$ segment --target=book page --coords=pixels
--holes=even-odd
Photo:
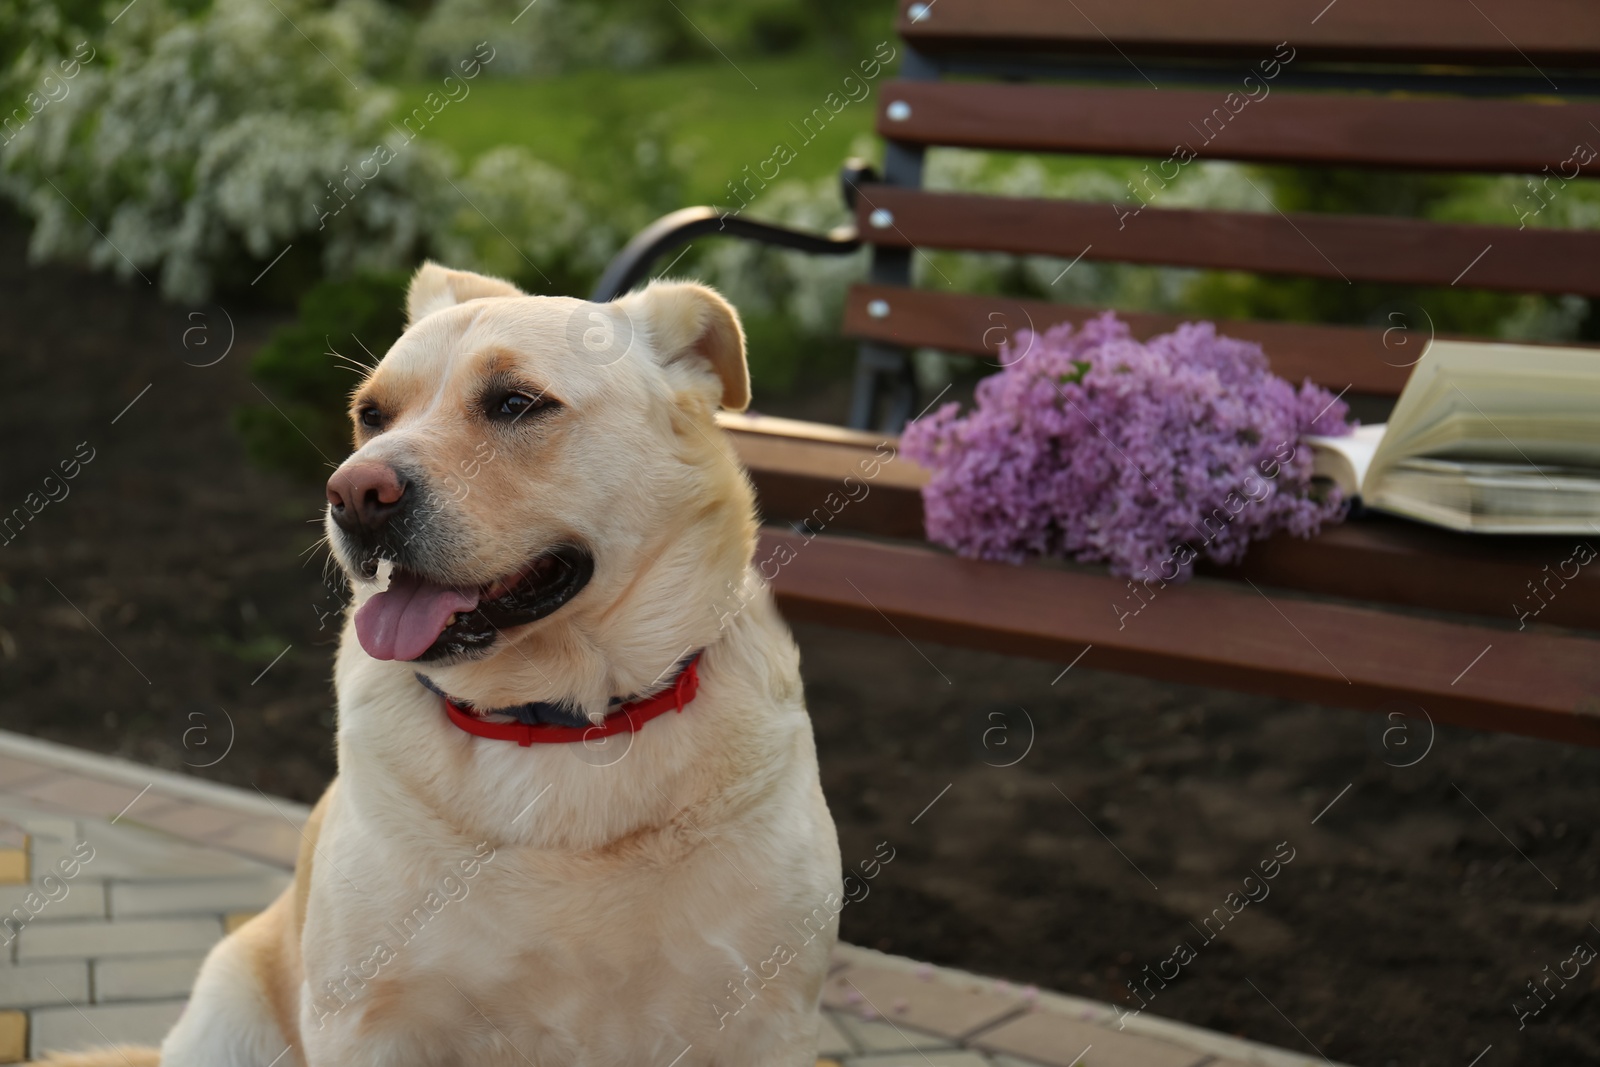
[[[1365,486],[1370,490],[1399,460],[1420,456],[1542,465],[1600,466],[1600,351],[1546,346],[1436,341],[1411,375],[1388,422],[1388,430],[1371,462]]]
[[[1366,476],[1374,456],[1386,432],[1386,424],[1380,423],[1360,426],[1348,435],[1337,437],[1307,435],[1302,439],[1315,449],[1313,474],[1330,478],[1349,496],[1361,495]]]

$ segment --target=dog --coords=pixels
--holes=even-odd
[[[160,1048],[57,1057],[55,1067],[160,1063],[161,1067],[693,1067],[810,1067],[815,1063],[818,1003],[843,903],[839,846],[821,786],[794,643],[752,561],[757,527],[752,489],[714,415],[749,404],[743,331],[736,312],[709,287],[658,281],[611,304],[526,295],[505,281],[426,263],[410,281],[407,329],[353,395],[354,452],[328,480],[326,530],[333,556],[356,590],[336,660],[338,776],[312,811],[290,888],[210,951],[181,1017]]]

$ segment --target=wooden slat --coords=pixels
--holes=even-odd
[[[891,81],[880,92],[877,128],[881,135],[902,142],[1000,150],[1068,152],[1157,157],[1149,172],[1165,182],[1180,174],[1184,159],[1193,158],[1315,165],[1357,165],[1504,173],[1538,173],[1549,167],[1554,188],[1581,174],[1600,175],[1600,152],[1578,148],[1600,144],[1600,104],[1313,94],[1278,91],[1258,78],[1251,85],[1204,91],[1097,88],[1053,85]]]
[[[860,283],[849,290],[842,329],[845,335],[912,347],[930,347],[1000,360],[1000,346],[1021,329],[1043,330],[1063,322],[1080,324],[1104,311],[1040,301],[940,292]],[[1218,320],[1219,333],[1261,344],[1275,373],[1297,383],[1307,377],[1331,388],[1391,396],[1399,393],[1428,340],[1428,323],[1396,321],[1390,329]],[[1195,317],[1118,311],[1140,340],[1170,331]],[[870,314],[876,300],[889,312],[881,317]]]
[[[1198,211],[1146,207],[1136,216],[1129,205],[927,192],[881,185],[862,186],[857,206],[858,224],[866,241],[885,246],[987,251],[1257,272],[1396,284],[1447,285],[1515,291],[1600,296],[1600,232],[1434,223],[1402,218],[1301,213]],[[871,221],[878,209],[893,214],[888,226]]]
[[[719,424],[727,431],[757,487],[761,508],[769,518],[792,522],[806,521],[813,531],[842,528],[873,531],[886,536],[920,539],[924,536],[920,490],[926,479],[926,472],[898,455],[898,438],[785,419],[723,412],[718,415]]]
[[[1515,625],[1520,613],[1538,609],[1528,625],[1577,627],[1600,631],[1600,568],[1583,568],[1567,583],[1560,580],[1561,562],[1571,557],[1578,538],[1489,536],[1460,534],[1398,519],[1372,515],[1328,528],[1310,541],[1284,534],[1252,546],[1242,565],[1225,568],[1201,566],[1200,573],[1346,598],[1477,615]],[[920,489],[929,473],[899,453],[896,438],[846,432],[854,439],[826,442],[789,436],[789,427],[808,427],[814,424],[723,414],[719,416],[755,483],[766,522],[807,520],[812,532],[848,532],[918,540],[925,537]],[[1528,583],[1540,588],[1537,600]],[[846,488],[846,475],[858,480]]]
[[[926,53],[1033,51],[1141,58],[1172,55],[1266,59],[1282,41],[1297,50],[1295,61],[1349,60],[1407,63],[1455,63],[1528,68],[1536,64],[1581,65],[1600,57],[1600,21],[1590,0],[1407,0],[1391,4],[1366,0],[1231,0],[1224,4],[1202,4],[1184,0],[940,0],[926,5],[926,17],[913,23],[908,13],[917,0],[899,0],[898,32],[908,43]]]
[[[809,421],[761,414],[753,411],[739,413],[722,411],[717,414],[718,423],[727,431],[784,441],[840,447],[857,450],[871,450],[883,443],[893,443],[896,438],[873,431],[866,431]]]
[[[762,535],[757,560],[768,568],[780,606],[790,618],[902,635],[909,640],[967,646],[1068,663],[1086,650],[1082,666],[1369,709],[1399,698],[1420,704],[1434,721],[1600,746],[1600,658],[1595,641],[1531,631],[1516,633],[1295,598],[1288,594],[1204,581],[1160,591],[1137,616],[1123,617],[1131,596],[1122,580],[1096,574],[961,560],[924,549],[821,536],[810,539],[769,528]],[[922,650],[937,668],[938,649]]]
[[[813,532],[846,530],[921,541],[925,534],[920,490],[929,472],[899,454],[898,437],[845,431],[866,440],[821,440],[800,429],[797,437],[792,428],[817,426],[811,423],[721,412],[717,421],[729,435],[756,488],[763,521],[792,523],[806,521]],[[846,486],[845,477],[854,477],[855,483]]]
[[[1319,594],[1485,616],[1517,626],[1562,626],[1600,631],[1600,573],[1574,566],[1577,575],[1569,582],[1560,579],[1563,561],[1570,561],[1579,542],[1600,548],[1600,537],[1506,537],[1457,533],[1374,513],[1326,529],[1312,540],[1282,534],[1252,546],[1241,564],[1231,567],[1201,566],[1199,573],[1286,587]]]

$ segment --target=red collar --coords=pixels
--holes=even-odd
[[[518,722],[488,722],[476,717],[447,697],[443,698],[449,721],[464,732],[487,739],[515,741],[524,748],[531,745],[587,742],[625,732],[636,732],[648,722],[670,710],[681,712],[696,696],[699,682],[697,666],[701,653],[696,653],[681,670],[672,686],[652,696],[623,704],[607,715],[601,724],[579,727],[543,723],[530,725]]]

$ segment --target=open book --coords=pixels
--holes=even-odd
[[[1362,427],[1346,438],[1308,436],[1315,450],[1314,475],[1329,478],[1366,506],[1461,531],[1534,534],[1594,533],[1600,530],[1600,351],[1542,346],[1436,341],[1412,372],[1387,423]]]

